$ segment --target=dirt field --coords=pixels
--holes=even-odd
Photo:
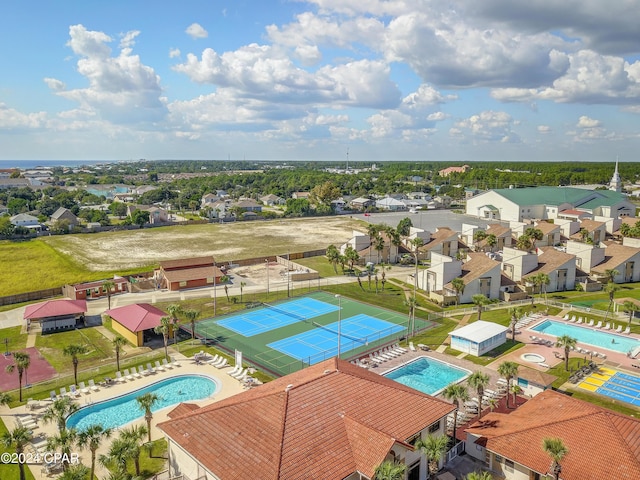
[[[208,255],[212,255],[222,262],[238,259],[326,248],[330,244],[339,245],[351,238],[353,229],[359,226],[364,231],[363,222],[347,217],[325,217],[317,219],[289,219],[273,221],[167,227],[139,230],[111,232],[95,234],[56,236],[42,239],[54,248],[68,256],[91,271],[110,271],[156,264],[162,260]]]

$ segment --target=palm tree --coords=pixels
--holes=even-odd
[[[476,244],[476,246],[475,250],[478,251],[479,249],[479,243],[487,237],[487,235],[486,231],[482,230],[476,230],[473,235],[473,239]]]
[[[10,374],[16,369],[18,373],[19,385],[19,401],[22,402],[22,379],[27,370],[30,365],[30,355],[25,352],[14,352],[13,356],[14,358],[14,364],[6,365],[5,371]]]
[[[491,252],[493,252],[494,247],[497,245],[497,238],[495,234],[490,234],[486,237],[485,241]]]
[[[120,437],[126,442],[129,458],[133,459],[136,473],[136,476],[140,477],[140,458],[141,450],[139,442],[147,435],[147,429],[143,424],[138,426],[133,426],[128,429],[121,430]]]
[[[511,387],[511,380],[517,376],[519,365],[518,363],[510,361],[504,361],[499,365],[497,370],[498,374],[505,378],[507,381],[507,390],[509,391]],[[506,407],[509,408],[509,398],[507,394]]]
[[[474,389],[477,393],[478,397],[478,419],[480,419],[482,415],[482,403],[484,394],[484,390],[489,384],[490,379],[488,375],[480,371],[475,371],[469,376],[467,380],[470,387]]]
[[[196,321],[200,315],[202,313],[198,310],[192,309],[190,309],[183,312],[187,320],[190,323],[192,336],[192,342],[195,338],[195,325]]]
[[[177,327],[178,321],[179,323],[178,315],[183,312],[182,307],[177,304],[172,304],[167,307],[167,313],[169,313],[173,327],[174,328],[170,329],[173,333],[174,339],[174,345],[176,340]]]
[[[555,480],[558,480],[561,472],[561,468],[560,461],[565,457],[568,452],[568,449],[560,438],[544,438],[542,448],[552,459],[552,463],[551,470],[555,477]]]
[[[325,254],[328,260],[332,265],[334,269],[334,271],[337,275],[337,266],[338,260],[340,253],[338,249],[335,245],[332,244],[327,247],[326,254]]]
[[[547,302],[546,286],[550,284],[550,278],[546,273],[540,272],[535,276],[537,279],[538,283],[540,287],[540,294],[544,293],[545,301],[545,305]]]
[[[152,409],[161,399],[157,394],[150,392],[136,397],[136,400],[139,406],[145,413],[144,417],[147,423],[148,442],[151,442],[151,422],[153,418]]]
[[[454,404],[456,408],[454,412],[453,433],[454,443],[456,438],[457,422],[457,415],[459,410],[460,402],[465,402],[469,400],[469,396],[468,391],[466,387],[460,384],[455,383],[449,385],[443,389],[442,394],[445,399],[450,400]]]
[[[357,251],[350,245],[348,245],[345,250],[344,256],[349,264],[351,270],[355,269],[354,268],[354,264],[359,260],[359,255]]]
[[[426,456],[429,474],[429,478],[432,478],[439,469],[439,462],[443,454],[446,453],[448,444],[448,438],[445,436],[436,436],[428,434],[424,439],[419,439],[414,446],[421,451]]]
[[[168,343],[169,333],[171,329],[171,318],[165,316],[160,319],[160,324],[153,329],[156,334],[162,334],[163,338],[165,355],[165,359],[169,360],[168,359]]]
[[[57,480],[86,480],[90,472],[89,468],[84,465],[80,464],[76,464],[67,468],[67,470],[63,472],[63,474],[59,476]],[[94,478],[92,473],[89,477],[90,479]]]
[[[243,289],[246,285],[246,282],[242,281],[240,283],[240,300],[241,304],[243,300]]]
[[[516,307],[511,307],[508,311],[510,315],[510,327],[512,335],[512,342],[515,342],[516,328],[516,327],[520,313],[520,308]]]
[[[604,271],[605,276],[608,280],[608,282],[614,282],[616,276],[619,275],[620,272],[616,269],[605,269],[605,273]]]
[[[526,251],[527,251],[531,250],[532,246],[532,242],[530,238],[526,235],[522,235],[517,239],[516,243],[516,247],[521,250]]]
[[[415,310],[418,305],[417,301],[415,297],[409,297],[403,302],[409,308],[408,331],[408,335],[412,336],[415,329]]]
[[[525,235],[530,238],[531,244],[531,249],[535,249],[535,245],[536,241],[539,241],[543,239],[544,235],[542,231],[541,230],[534,227],[529,227],[525,229],[524,234]]]
[[[489,303],[489,300],[485,295],[481,294],[474,294],[472,297],[472,302],[477,306],[478,318],[476,319],[480,320],[481,319],[482,309],[483,306]]]
[[[640,310],[640,307],[637,306],[635,302],[627,300],[623,303],[622,307],[623,311],[624,311],[629,313],[629,317],[628,326],[630,327],[634,316],[636,311]]]
[[[80,408],[78,404],[74,402],[72,398],[68,397],[59,397],[54,400],[52,404],[50,404],[44,412],[41,418],[46,423],[55,422],[60,432],[66,430],[66,419]]]
[[[78,384],[77,376],[78,364],[79,363],[78,356],[85,354],[89,351],[86,345],[80,344],[68,344],[63,349],[63,355],[71,357],[73,366],[75,384]]]
[[[493,476],[490,472],[486,471],[476,471],[469,473],[465,478],[465,480],[493,480]]]
[[[376,235],[373,240],[373,246],[377,253],[377,262],[379,265],[380,261],[380,257],[381,253],[384,249],[385,245],[385,242],[383,237],[379,235]]]
[[[31,431],[26,427],[17,427],[13,430],[4,432],[0,438],[0,440],[6,448],[13,448],[18,455],[22,454],[30,441],[31,441],[32,437]],[[25,480],[24,462],[18,462],[20,480]]]
[[[108,308],[110,311],[111,307],[111,299],[112,291],[115,287],[116,286],[115,282],[114,282],[110,280],[106,280],[102,282],[102,287],[103,289],[106,294],[108,302]]]
[[[96,452],[103,440],[109,438],[112,433],[112,429],[108,428],[106,429],[101,425],[95,424],[87,427],[78,433],[78,446],[85,447],[91,451],[91,466],[89,479],[93,479],[95,471]]]
[[[513,399],[514,407],[517,407],[517,395],[521,393],[522,389],[519,385],[514,383],[515,384],[512,384],[509,391],[513,395]],[[507,397],[508,399],[508,394]]]
[[[569,354],[571,349],[575,347],[577,343],[576,339],[567,335],[563,335],[558,337],[556,343],[556,347],[564,348],[565,364],[565,371],[569,371],[569,365],[568,367],[569,359]]]
[[[127,472],[127,464],[129,460],[134,460],[138,455],[140,450],[136,440],[134,440],[123,431],[121,431],[120,436],[111,443],[107,453],[99,456],[97,461],[108,469],[115,468],[114,479],[122,479],[131,480],[131,476]],[[144,425],[139,427],[145,429]]]
[[[407,467],[408,466],[404,463],[392,461],[385,461],[378,465],[375,469],[374,473],[373,480],[404,480]]]
[[[63,453],[62,464],[64,471],[68,470],[72,448],[76,445],[78,438],[78,434],[76,429],[73,428],[60,431],[56,434],[47,438],[47,450],[49,451]]]
[[[604,291],[608,294],[609,298],[609,304],[605,316],[604,320],[606,321],[610,311],[612,310],[615,294],[619,289],[620,291],[620,286],[612,282],[608,282],[605,286]]]
[[[112,343],[114,348],[116,359],[117,371],[120,371],[120,358],[121,352],[123,348],[127,343],[127,341],[124,337],[118,336],[117,336],[112,339]]]
[[[12,400],[11,396],[8,393],[4,392],[0,392],[0,405],[9,405]]]
[[[456,278],[455,278],[451,281],[452,287],[456,293],[456,306],[459,305],[460,301],[460,297],[464,292],[465,288],[465,284],[462,278],[458,277]]]
[[[220,283],[224,284],[224,289],[226,298],[228,303],[229,303],[228,283],[230,280],[229,276],[225,275],[223,275],[220,279]]]

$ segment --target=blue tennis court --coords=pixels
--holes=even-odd
[[[220,320],[217,324],[248,338],[268,331],[326,314],[338,310],[338,307],[312,298],[304,297],[274,306],[261,307],[249,311]]]
[[[309,364],[314,364],[326,359],[337,355],[338,343],[338,322],[334,322],[321,328],[320,327],[268,344],[268,347]],[[340,320],[340,354],[344,353],[405,330],[405,327],[363,314],[360,314]]]

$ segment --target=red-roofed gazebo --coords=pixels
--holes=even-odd
[[[53,300],[27,306],[22,317],[27,321],[27,326],[32,321],[37,321],[41,324],[42,332],[45,333],[75,328],[77,318],[82,316],[87,312],[86,300],[77,300],[61,299],[59,300]]]
[[[144,342],[144,332],[148,330],[152,330],[161,324],[161,318],[167,316],[165,312],[149,304],[142,303],[140,304],[134,304],[107,310],[106,314],[112,318],[112,328],[135,346],[143,346]]]

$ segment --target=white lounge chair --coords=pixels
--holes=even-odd
[[[408,350],[402,347],[398,344],[396,344],[396,349],[402,352],[402,353],[406,353]]]
[[[99,387],[95,385],[95,381],[92,379],[91,378],[88,382],[89,387],[91,391],[99,391]]]
[[[144,370],[145,369],[139,368],[141,367],[140,365],[138,369],[135,368],[137,367],[132,367],[131,372],[132,375],[137,379],[138,379],[142,378]]]
[[[604,330],[609,330],[611,329],[611,325],[610,322],[607,322],[606,327],[605,325]]]
[[[120,383],[124,382],[125,380],[125,379],[120,371],[117,371],[116,374],[116,378],[115,380]]]
[[[569,321],[572,323],[576,322],[576,317],[574,314]]]
[[[242,370],[242,365],[237,364],[231,371],[227,372],[227,374],[233,377],[236,374],[241,372]]]
[[[577,324],[582,324],[583,322],[583,321],[582,317],[579,317],[576,323]]]
[[[70,395],[77,398],[78,397],[80,396],[80,392],[77,388],[75,384],[72,384],[69,389],[70,389],[69,394]]]
[[[564,321],[569,320],[569,314],[565,314],[563,318]]]
[[[238,372],[231,376],[234,378],[239,379],[247,374],[248,370],[247,368],[246,368]]]
[[[68,394],[65,387],[61,387],[60,389],[60,393],[59,395],[60,397],[64,397],[68,395]]]
[[[602,328],[602,321],[598,321],[598,322],[595,326],[595,328],[600,329],[598,328]]]
[[[180,367],[181,366],[175,358],[176,357],[171,357],[171,361],[172,365],[176,367]]]
[[[228,366],[228,362],[226,358],[223,358],[223,360],[221,363],[214,365],[217,367],[215,368],[221,369],[227,366]]]
[[[615,331],[617,333],[622,333],[622,325],[618,325],[618,326]]]
[[[591,319],[587,325],[593,327],[594,325],[594,319]]]
[[[627,326],[623,332],[623,333],[628,335],[629,333],[630,335],[630,326]]]
[[[89,389],[82,380],[80,383],[79,381],[79,388],[81,392],[81,393],[86,394],[90,393]]]
[[[57,399],[57,395],[55,391],[50,391],[50,399],[51,401],[55,401]]]
[[[146,364],[147,370],[150,374],[156,373],[156,371],[154,367],[153,368],[150,362]]]
[[[162,361],[162,364],[165,369],[173,369],[173,365],[172,364],[168,362],[166,358],[165,357]]]
[[[123,373],[123,375],[128,381],[132,381],[135,379],[133,375],[129,372],[129,369],[125,369]]]
[[[155,363],[155,367],[156,371],[165,371],[164,367],[160,364],[159,360],[156,360]]]
[[[241,375],[235,377],[238,381],[243,382],[244,382],[251,377],[248,376],[248,369],[245,370],[245,371],[241,373]]]
[[[409,342],[409,347],[410,351],[414,351],[413,352],[417,351],[413,343],[414,342]]]
[[[206,362],[211,365],[217,363],[219,361],[221,357],[217,354],[215,354],[213,358],[210,360]]]

